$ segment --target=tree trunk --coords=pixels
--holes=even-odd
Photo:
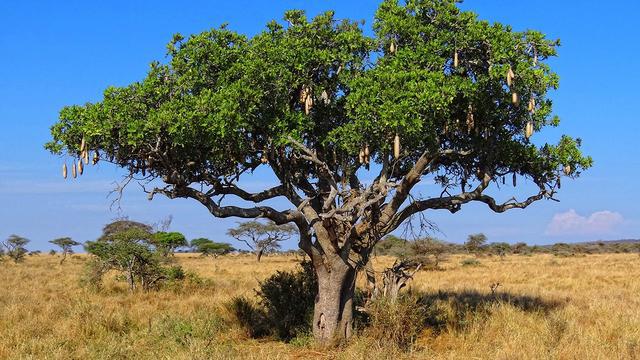
[[[264,249],[260,249],[256,252],[257,262],[260,262],[262,256],[264,252]]]
[[[314,263],[315,270],[318,277],[318,293],[315,301],[313,327],[313,332],[316,342],[322,345],[331,345],[345,341],[351,337],[353,329],[354,295],[355,289],[356,271],[350,266],[346,264],[340,259],[331,264],[321,263],[323,262]]]

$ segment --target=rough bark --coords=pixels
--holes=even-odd
[[[354,296],[355,290],[356,270],[344,262],[340,259],[329,264],[323,263],[314,263],[315,268],[318,279],[318,292],[315,303],[313,325],[313,332],[315,340],[322,345],[330,345],[342,342],[349,339],[352,335],[353,329]]]

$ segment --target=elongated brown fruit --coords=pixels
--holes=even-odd
[[[364,155],[367,157],[369,157],[370,153],[370,150],[368,144],[366,144],[364,150]]]
[[[323,90],[322,94],[321,92],[321,98],[322,102],[326,105],[328,105],[330,104],[330,100],[328,92],[326,90]]]
[[[512,69],[510,68],[509,67],[506,78],[508,86],[511,87],[513,84],[513,80],[514,82],[515,75]]]
[[[308,95],[305,104],[305,114],[308,115],[309,115],[311,110],[313,106],[313,100],[311,95]]]
[[[528,140],[533,134],[534,130],[533,123],[531,122],[527,122],[525,132],[525,136]]]
[[[99,162],[99,152],[97,151],[95,151],[94,156],[92,160],[92,164],[95,165]]]
[[[81,175],[83,174],[83,168],[84,170],[83,161],[81,158],[79,161],[78,159],[78,167],[77,165],[78,174]]]
[[[566,165],[564,168],[564,172],[567,176],[571,174],[572,170],[571,166],[570,165]]]
[[[62,169],[62,174],[64,179],[67,179],[68,173],[67,167],[66,163],[64,163]]]
[[[309,89],[305,84],[300,91],[299,101],[301,104],[305,104],[309,93]]]
[[[397,50],[396,47],[395,43],[392,41],[390,45],[389,50],[391,54],[395,54],[396,50]]]
[[[516,173],[513,173],[513,180],[512,178],[513,186],[516,187],[517,185],[517,177]]]
[[[536,105],[535,98],[532,97],[529,102],[528,107],[528,111],[532,113],[535,113],[535,107]]]
[[[77,177],[77,173],[75,161],[72,165],[71,169],[72,177],[75,178]]]
[[[394,140],[394,155],[395,159],[399,159],[400,157],[401,144],[400,143],[400,138],[398,134],[396,134]]]
[[[458,53],[456,50],[454,53],[454,59],[453,64],[454,68],[457,68],[459,65],[459,60]]]
[[[359,153],[359,163],[362,164],[365,162],[365,156],[364,151],[362,148]]]
[[[80,149],[82,153],[85,149],[86,151],[86,142],[84,136],[81,141],[81,144]]]
[[[512,103],[517,106],[520,104],[520,100],[519,96],[517,92],[513,92],[512,95]]]
[[[89,151],[85,149],[83,158],[84,162],[84,164],[88,164],[89,162]]]

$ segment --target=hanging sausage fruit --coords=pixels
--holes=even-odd
[[[467,125],[467,129],[470,134],[473,129],[474,129],[474,118],[473,109],[472,105],[469,105],[468,108],[466,121]]]
[[[527,122],[525,130],[525,136],[528,140],[533,135],[534,129],[533,123],[530,121],[528,122]]]
[[[400,142],[400,138],[398,134],[396,134],[394,140],[394,157],[396,160],[400,158],[400,153],[401,147]]]

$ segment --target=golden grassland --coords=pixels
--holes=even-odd
[[[411,284],[413,292],[423,292],[443,302],[441,317],[456,318],[447,312],[465,310],[466,316],[437,329],[427,327],[410,350],[400,351],[364,334],[338,349],[318,349],[304,339],[288,344],[279,341],[250,339],[242,328],[234,324],[225,303],[238,294],[254,298],[258,282],[279,270],[294,269],[298,260],[293,256],[266,256],[259,265],[252,256],[230,256],[214,259],[181,253],[176,259],[185,269],[195,272],[207,282],[151,292],[130,293],[121,282],[108,281],[101,292],[82,287],[79,280],[87,257],[78,254],[60,266],[58,257],[46,255],[28,257],[24,264],[0,263],[0,359],[69,359],[291,359],[321,358],[336,359],[423,359],[640,359],[640,259],[637,254],[594,255],[562,258],[546,255],[480,258],[478,266],[462,266],[465,256],[451,256],[443,266],[443,271],[419,272]],[[376,258],[375,265],[379,270],[392,262],[392,258]],[[492,294],[490,284],[501,283],[496,294]]]

